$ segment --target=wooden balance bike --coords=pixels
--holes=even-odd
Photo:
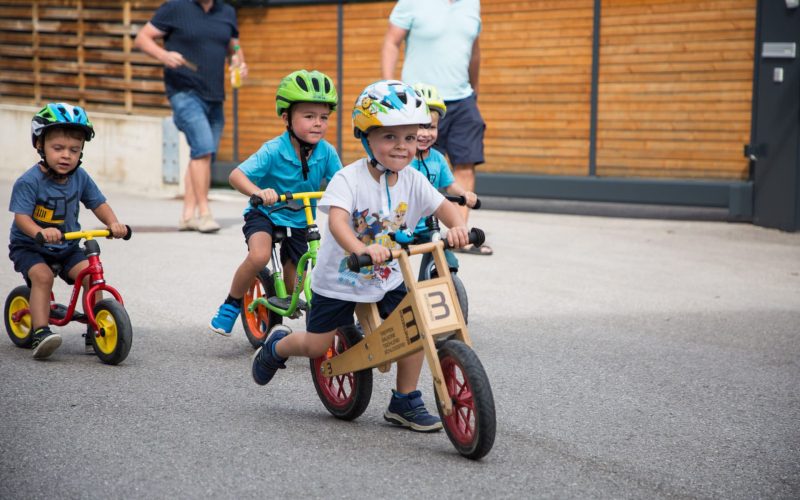
[[[392,259],[398,259],[408,294],[385,320],[381,321],[376,304],[359,304],[355,309],[363,335],[355,326],[338,330],[326,355],[311,360],[311,369],[316,390],[321,400],[330,413],[339,419],[352,420],[361,415],[368,406],[372,390],[372,367],[386,373],[393,362],[423,349],[432,376],[437,406],[447,436],[461,455],[471,459],[480,459],[490,451],[495,439],[496,419],[493,395],[488,378],[478,357],[474,352],[444,253],[445,240],[416,245],[406,245],[392,252]],[[424,281],[416,281],[408,256],[431,252],[439,275]],[[353,273],[372,263],[368,255],[351,255],[347,265]],[[483,231],[472,229],[469,242],[479,246],[484,240]]]

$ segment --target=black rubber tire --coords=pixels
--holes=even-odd
[[[265,269],[260,272],[243,298],[242,305],[241,321],[246,336],[251,345],[255,349],[261,346],[271,328],[278,324],[282,323],[283,317],[279,314],[264,307],[259,307],[252,313],[248,312],[248,307],[257,295],[257,293],[266,298],[276,295],[271,272]]]
[[[323,362],[351,347],[360,341],[363,337],[362,333],[354,326],[340,328],[336,333],[334,343],[328,353],[321,357],[310,360],[310,366],[313,382],[318,395],[324,406],[334,417],[344,420],[354,420],[362,414],[368,406],[372,395],[373,377],[371,369],[348,373],[333,377],[325,377],[321,372],[321,366]],[[342,391],[346,393],[342,396]]]
[[[470,459],[477,460],[488,454],[494,443],[496,431],[496,416],[493,396],[489,380],[481,363],[474,351],[461,341],[452,339],[443,343],[438,350],[438,356],[442,367],[445,383],[453,404],[453,412],[447,417],[443,415],[441,404],[437,396],[437,407],[445,430],[450,441],[461,455]]]
[[[92,342],[95,352],[103,363],[117,365],[126,359],[132,346],[133,332],[129,316],[123,305],[111,298],[98,302],[94,307],[94,313],[98,328],[102,330],[100,338],[92,336]],[[111,335],[115,335],[115,339],[105,338]]]
[[[13,289],[7,297],[4,307],[4,315],[6,331],[12,342],[17,346],[21,348],[29,348],[33,341],[33,331],[30,313],[22,318],[27,318],[27,322],[14,323],[10,317],[14,312],[23,308],[29,308],[30,294],[30,288],[24,285],[22,285]],[[11,310],[12,306],[14,310]]]

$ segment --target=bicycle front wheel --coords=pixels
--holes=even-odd
[[[282,323],[282,316],[268,309],[262,305],[257,306],[253,311],[249,311],[249,306],[256,298],[264,298],[265,300],[275,295],[275,289],[271,272],[264,268],[252,282],[243,299],[241,318],[244,331],[248,340],[254,348],[258,348],[266,338],[269,331],[273,326]]]
[[[128,314],[123,305],[113,299],[103,299],[94,306],[95,319],[98,331],[91,339],[94,345],[95,351],[101,361],[107,364],[116,365],[122,362],[128,356],[132,343],[132,327]]]
[[[489,452],[494,444],[496,429],[496,417],[493,396],[489,381],[484,369],[477,355],[463,342],[453,339],[445,342],[438,348],[438,354],[448,395],[452,400],[453,410],[449,417],[443,414],[441,403],[437,397],[437,407],[448,438],[462,456],[476,460],[481,458]]]

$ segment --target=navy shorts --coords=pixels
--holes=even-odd
[[[485,162],[484,155],[484,134],[486,126],[477,106],[477,100],[474,94],[466,98],[454,101],[446,101],[447,111],[445,117],[439,122],[438,131],[438,137],[434,147],[447,156],[450,161],[451,165],[476,164],[481,164]]]
[[[341,327],[353,325],[356,302],[348,301],[326,297],[314,292],[311,301],[311,307],[307,316],[307,332],[312,333],[327,333]],[[407,294],[406,286],[402,283],[398,287],[386,293],[378,304],[379,315],[385,319],[397,306]]]
[[[302,256],[308,249],[306,238],[307,230],[304,228],[290,228],[291,236],[288,235],[289,232],[286,227],[275,225],[271,219],[265,214],[259,210],[250,210],[244,217],[245,223],[242,229],[247,243],[249,239],[254,233],[261,232],[265,232],[272,237],[276,229],[282,229],[287,233],[287,237],[280,242],[280,260],[283,265],[289,260],[296,265]]]
[[[76,265],[83,261],[88,260],[83,251],[78,244],[72,244],[65,248],[59,251],[53,251],[38,245],[16,244],[9,244],[9,257],[13,262],[15,271],[20,272],[29,288],[31,284],[28,274],[29,270],[35,265],[40,263],[44,263],[51,267],[54,264],[59,264],[61,268],[59,275],[64,281],[71,285],[75,282],[68,275],[69,271]]]
[[[206,101],[192,91],[183,91],[172,95],[169,99],[173,112],[173,121],[178,129],[185,134],[190,148],[190,158],[195,159],[216,154],[224,125],[224,114],[223,103]]]

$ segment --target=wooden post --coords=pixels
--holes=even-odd
[[[31,19],[32,40],[33,58],[33,75],[34,89],[33,98],[36,106],[41,106],[41,63],[39,53],[39,47],[40,43],[38,19],[39,17],[38,0],[32,4]]]
[[[131,61],[132,43],[130,29],[131,31],[131,5],[130,0],[125,0],[123,7],[123,23],[125,30],[123,37],[123,48],[125,56],[124,61],[125,95],[125,111],[130,115],[133,111],[133,98],[131,86],[132,84],[132,66]]]
[[[77,36],[78,40],[77,49],[78,75],[79,105],[85,108],[86,106],[86,80],[84,70],[85,72],[85,31],[83,13],[83,0],[78,0],[76,8],[77,8]]]

